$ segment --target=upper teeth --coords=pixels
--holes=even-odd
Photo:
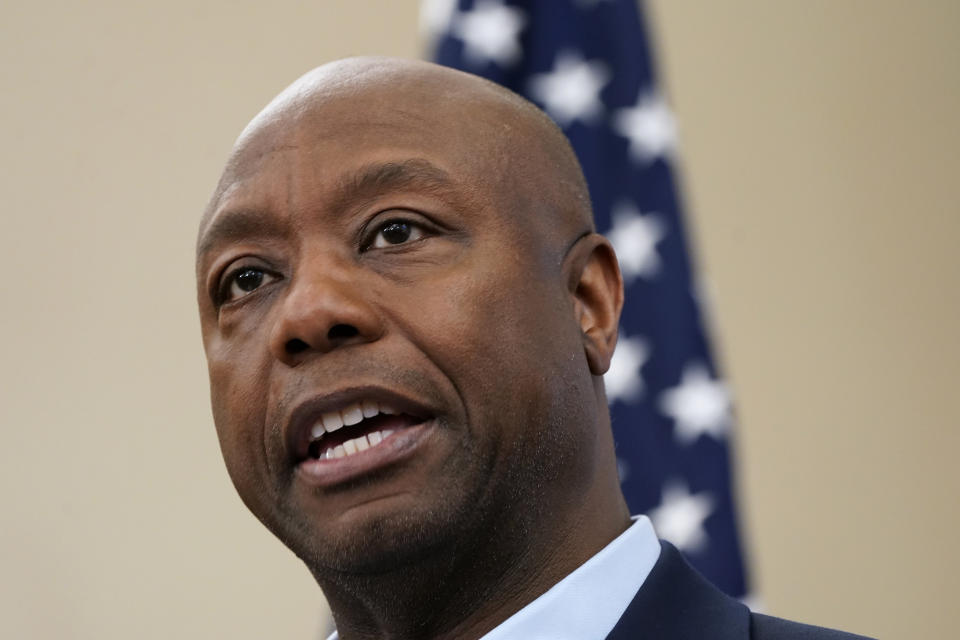
[[[374,400],[366,400],[353,403],[339,410],[322,414],[321,419],[316,422],[311,429],[311,439],[320,438],[324,433],[336,431],[342,427],[356,424],[367,418],[372,418],[379,414],[392,415],[398,414],[396,410],[387,404],[378,402]]]

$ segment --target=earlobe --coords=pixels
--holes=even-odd
[[[568,255],[568,285],[574,300],[576,317],[580,327],[586,357],[592,374],[600,376],[608,370],[617,339],[618,325],[623,302],[623,284],[616,255],[608,240],[599,234],[592,233],[581,238]]]

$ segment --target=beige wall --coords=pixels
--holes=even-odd
[[[249,117],[289,80],[321,61],[353,53],[417,54],[415,0],[296,2],[15,2],[0,8],[0,189],[2,193],[0,353],[2,518],[0,537],[0,636],[37,638],[312,637],[320,624],[322,600],[306,571],[243,509],[223,471],[207,406],[205,372],[193,302],[192,245],[195,224],[233,138]],[[958,585],[956,454],[960,447],[955,386],[960,380],[958,218],[960,161],[960,5],[952,1],[691,2],[652,2],[667,80],[681,120],[686,189],[704,267],[715,298],[715,328],[740,404],[740,483],[761,594],[772,612],[894,637],[948,637]]]

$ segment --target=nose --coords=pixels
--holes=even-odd
[[[378,309],[371,303],[370,293],[358,279],[350,277],[349,269],[336,269],[327,264],[308,266],[295,275],[280,306],[271,331],[270,346],[275,357],[289,366],[295,366],[313,355],[327,353],[342,347],[376,341],[383,334],[384,326]]]

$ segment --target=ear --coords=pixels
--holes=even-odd
[[[592,374],[598,376],[603,375],[608,370],[617,339],[619,319],[623,303],[623,283],[615,252],[607,239],[596,233],[591,233],[578,240],[569,253],[565,262],[567,269],[568,287],[573,299],[576,318],[580,328],[586,357]]]

